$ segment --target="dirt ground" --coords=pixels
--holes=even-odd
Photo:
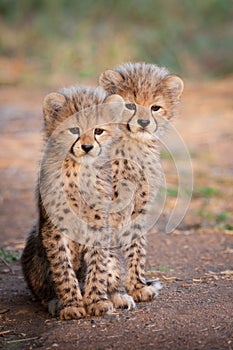
[[[232,219],[233,207],[232,164],[233,130],[233,77],[224,80],[201,83],[187,83],[180,110],[180,116],[174,124],[187,145],[191,156],[194,174],[194,188],[192,200],[184,220],[176,230],[170,234],[164,233],[165,224],[176,199],[174,188],[177,181],[176,171],[170,157],[162,156],[168,188],[168,194],[164,210],[158,223],[148,234],[148,252],[147,271],[148,279],[161,280],[163,287],[157,300],[150,303],[138,304],[135,310],[120,310],[112,314],[97,318],[89,318],[64,322],[50,317],[46,312],[30,295],[22,276],[19,259],[19,255],[23,248],[26,234],[35,217],[34,188],[42,144],[41,127],[41,101],[47,92],[14,86],[0,87],[0,182],[1,186],[0,199],[0,277],[0,348],[7,349],[168,349],[177,350],[192,349],[233,349],[233,224]]]

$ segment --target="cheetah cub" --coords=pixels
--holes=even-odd
[[[134,304],[132,297],[126,294],[121,296],[114,292],[118,290],[120,278],[115,256],[108,245],[108,212],[104,202],[108,203],[112,199],[111,167],[105,166],[110,147],[120,138],[115,123],[121,115],[124,107],[123,99],[115,94],[109,97],[101,87],[95,89],[75,87],[63,89],[58,93],[53,93],[46,96],[43,105],[46,142],[44,156],[42,160],[37,192],[38,210],[38,221],[29,234],[22,257],[22,267],[26,282],[33,293],[42,303],[48,307],[50,313],[55,314],[59,311],[60,319],[65,320],[83,317],[87,314],[96,316],[110,312],[116,307],[130,307]],[[102,244],[102,240],[106,240],[106,245]],[[92,190],[96,192],[92,195]]]
[[[119,236],[126,261],[126,275],[125,286],[127,291],[135,301],[148,301],[153,299],[161,287],[152,282],[146,282],[145,275],[146,243],[145,234],[150,227],[150,214],[163,176],[159,155],[160,149],[158,140],[161,136],[168,120],[176,114],[176,106],[183,89],[183,82],[179,77],[169,74],[168,70],[152,64],[138,63],[126,63],[112,70],[107,70],[100,75],[99,83],[108,93],[121,95],[125,102],[125,110],[123,114],[123,123],[121,127],[124,136],[112,147],[113,171],[113,183],[115,200],[119,194],[118,188],[119,182],[123,179],[127,180],[134,184],[133,205],[130,222],[124,228]]]

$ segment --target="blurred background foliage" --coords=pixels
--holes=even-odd
[[[190,79],[205,79],[225,76],[233,73],[233,0],[100,0],[0,0],[0,84],[20,83],[55,84],[61,85],[65,83],[83,80],[95,80],[102,70],[113,67],[127,60],[151,62],[166,66],[172,71]]]

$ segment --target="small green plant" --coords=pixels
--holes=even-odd
[[[152,266],[148,268],[148,273],[152,273],[150,274],[158,272],[163,272],[163,273],[167,272],[171,270],[172,269],[167,266],[163,266],[159,267]]]
[[[201,208],[201,209],[196,210],[195,214],[198,216],[202,217],[206,221],[212,226],[219,227],[217,228],[222,229],[233,230],[233,226],[228,222],[227,222],[230,218],[231,216],[229,212],[224,212],[216,213],[205,210]]]
[[[171,197],[177,197],[178,193],[178,189],[176,188],[167,188],[166,192],[167,190],[167,195]]]
[[[202,196],[206,197],[210,198],[208,197],[218,196],[220,193],[218,189],[211,187],[203,187],[199,188],[196,192],[198,192],[196,193]]]
[[[1,258],[7,262],[9,262],[16,261],[20,259],[20,253],[17,251],[9,251],[3,248],[0,248],[0,258]]]
[[[233,225],[229,224],[226,224],[224,227],[225,230],[233,230]]]
[[[203,209],[199,209],[195,211],[195,213],[196,215],[206,219],[212,219],[214,217],[214,213],[207,211]]]
[[[162,266],[158,268],[158,271],[162,272],[166,272],[170,271],[170,268],[167,266]]]
[[[222,212],[216,215],[216,223],[218,223],[218,224],[223,222],[227,220],[228,220],[229,216],[229,213],[225,212]]]

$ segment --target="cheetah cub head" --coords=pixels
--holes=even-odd
[[[159,67],[153,64],[139,63],[126,63],[112,70],[107,70],[100,75],[99,84],[109,93],[121,95],[125,102],[125,109],[123,117],[125,128],[125,133],[132,138],[136,139],[141,142],[151,139],[163,129],[165,122],[175,115],[175,107],[183,90],[183,81],[177,75],[170,75],[167,69]]]
[[[121,118],[124,107],[124,102],[121,96],[117,95],[108,96],[106,92],[96,89],[85,89],[79,88],[75,90],[65,88],[59,93],[52,93],[46,96],[44,100],[43,106],[45,126],[45,130],[47,138],[51,138],[56,144],[57,152],[63,147],[67,149],[67,154],[78,163],[86,164],[91,163],[99,156],[105,156],[110,145],[117,140],[120,135],[118,124]]]

